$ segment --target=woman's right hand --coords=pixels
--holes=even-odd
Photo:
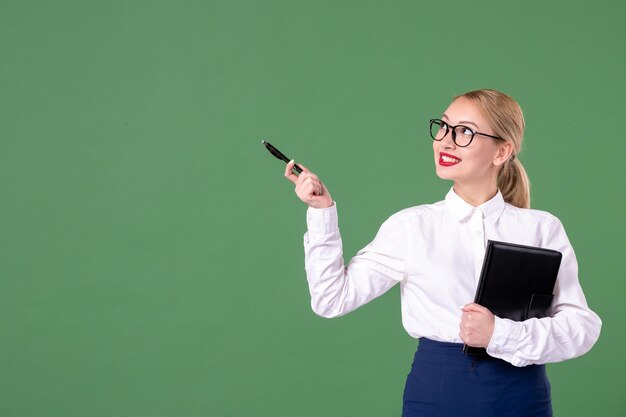
[[[326,208],[330,207],[334,204],[329,192],[325,186],[317,176],[299,163],[298,166],[304,171],[297,176],[292,170],[295,165],[294,159],[287,164],[285,171],[285,178],[295,184],[295,191],[297,195],[304,203],[313,208]]]

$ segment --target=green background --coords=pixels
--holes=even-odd
[[[625,2],[613,1],[579,2],[491,1],[56,1],[0,0],[0,416],[400,416],[402,390],[416,344],[401,327],[398,289],[343,318],[319,319],[310,309],[303,263],[302,235],[305,231],[305,208],[282,175],[284,167],[259,144],[265,138],[322,177],[338,204],[346,259],[367,244],[388,216],[408,206],[441,201],[451,184],[436,178],[426,120],[440,115],[454,95],[476,88],[498,88],[516,98],[524,109],[527,123],[526,144],[521,157],[533,183],[532,206],[559,215],[580,259],[580,279],[590,305],[604,320],[601,339],[589,354],[572,361],[548,366],[557,416],[626,415],[623,307],[624,193]]]

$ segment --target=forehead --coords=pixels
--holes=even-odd
[[[454,125],[459,124],[473,124],[480,129],[485,129],[490,127],[488,120],[483,115],[475,103],[468,99],[463,97],[460,97],[452,102],[448,107],[444,113],[444,120]]]

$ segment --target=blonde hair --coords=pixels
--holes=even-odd
[[[497,185],[502,193],[504,200],[508,203],[521,208],[530,208],[530,182],[527,174],[518,157],[521,150],[525,125],[523,113],[517,102],[511,97],[499,91],[491,89],[474,90],[458,96],[454,99],[462,97],[468,99],[477,105],[482,114],[487,117],[493,129],[493,134],[500,137],[513,144],[513,152],[509,160],[503,165],[498,174]]]

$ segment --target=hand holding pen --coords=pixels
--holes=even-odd
[[[315,208],[326,208],[331,207],[334,203],[328,190],[318,177],[301,164],[298,165],[302,168],[302,173],[298,176],[291,171],[296,163],[292,160],[287,163],[285,171],[285,177],[290,181],[295,184],[295,192],[300,199],[309,206]]]
[[[296,165],[294,161],[289,159],[281,152],[268,142],[263,140],[262,142],[269,152],[277,158],[287,163],[285,171],[285,177],[290,181],[296,185],[295,192],[302,201],[311,207],[316,208],[326,208],[331,207],[334,203],[326,187],[317,176],[300,164]],[[294,173],[295,170],[298,174]]]

